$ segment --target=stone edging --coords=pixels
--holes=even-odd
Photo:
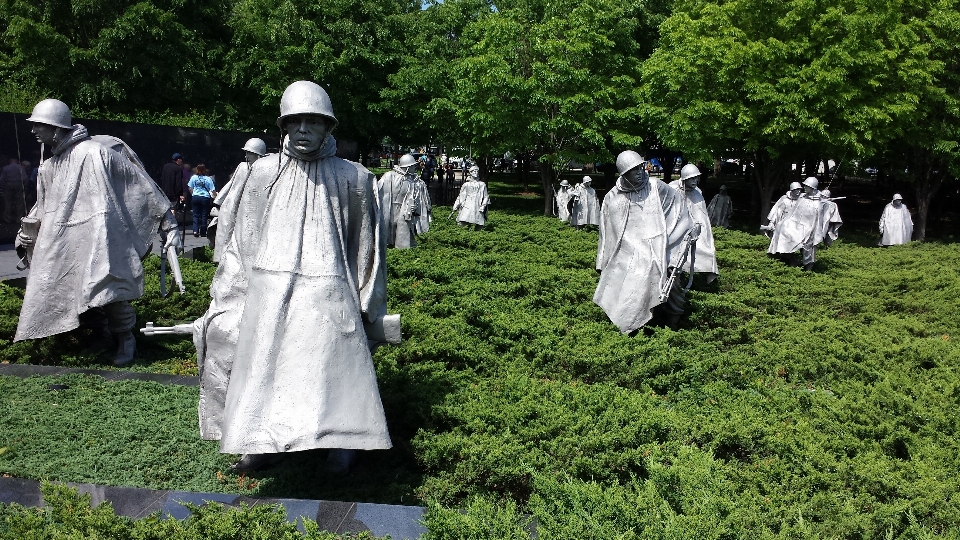
[[[226,506],[278,504],[284,507],[289,522],[296,522],[303,532],[302,518],[308,518],[317,522],[321,530],[337,533],[356,533],[369,531],[376,536],[389,536],[394,539],[418,539],[426,530],[421,521],[425,511],[423,507],[318,500],[253,497],[232,494],[187,492],[86,484],[66,483],[91,496],[91,504],[95,506],[105,501],[109,501],[117,515],[138,519],[158,511],[166,518],[184,519],[191,513],[182,503],[204,504],[208,502],[216,502]],[[27,479],[0,477],[0,503],[15,503],[29,507],[44,506],[39,482]]]

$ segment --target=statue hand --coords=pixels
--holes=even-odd
[[[36,239],[26,235],[22,229],[17,233],[17,239],[20,245],[28,248],[33,246]]]
[[[689,233],[691,237],[691,240],[697,240],[701,233],[702,229],[702,225],[696,221],[691,229]]]
[[[163,248],[164,251],[167,251],[170,247],[174,247],[177,251],[181,251],[183,249],[183,245],[181,237],[179,233],[178,229],[172,229],[167,231],[166,232],[166,236]]]

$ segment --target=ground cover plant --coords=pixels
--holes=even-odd
[[[434,225],[415,250],[389,252],[390,311],[403,314],[404,344],[380,349],[374,357],[395,449],[364,456],[355,475],[338,481],[316,470],[320,454],[300,456],[272,471],[242,479],[229,474],[215,444],[196,440],[196,389],[130,382],[109,384],[90,377],[20,380],[0,378],[0,458],[0,473],[26,477],[293,496],[426,504],[431,538],[520,538],[527,534],[533,517],[541,538],[793,538],[797,537],[892,538],[959,537],[960,521],[960,443],[956,410],[960,402],[960,320],[960,245],[928,243],[882,249],[870,246],[871,233],[841,229],[841,241],[821,252],[814,273],[804,273],[765,256],[766,238],[738,230],[715,230],[721,277],[714,285],[696,281],[689,314],[677,330],[651,325],[635,337],[622,336],[592,302],[597,231],[579,231],[537,214],[542,201],[515,196],[516,186],[492,183],[494,203],[486,231],[466,231],[445,219],[450,209],[436,208]],[[67,381],[70,390],[54,393],[46,388],[55,381]],[[102,421],[118,425],[112,432],[97,427]]]

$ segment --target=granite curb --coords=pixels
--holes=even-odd
[[[186,503],[201,506],[211,501],[228,506],[280,505],[285,509],[287,520],[303,530],[303,518],[315,520],[321,529],[334,533],[350,533],[369,532],[376,536],[389,536],[396,540],[419,538],[427,531],[422,522],[425,511],[422,507],[320,500],[255,497],[232,494],[187,492],[170,490],[153,490],[142,488],[106,486],[94,484],[65,483],[91,496],[91,504],[95,506],[103,502],[110,502],[116,514],[137,519],[159,511],[164,518],[183,519],[191,515]],[[39,481],[17,478],[0,477],[0,503],[9,504],[14,503],[29,507],[38,507],[44,504]]]
[[[133,380],[156,382],[165,385],[199,386],[200,382],[198,376],[190,376],[154,373],[110,370],[99,370],[84,368],[69,368],[54,366],[43,366],[28,364],[0,364],[0,376],[7,376],[24,378],[34,376],[56,376],[70,374],[79,374],[99,376],[108,381]]]

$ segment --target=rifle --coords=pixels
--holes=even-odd
[[[171,271],[174,277],[174,280],[181,294],[185,294],[185,288],[177,254],[175,246],[170,246],[169,248],[162,250],[160,255],[161,259],[160,276],[160,292],[162,297],[167,297],[166,282],[166,268],[169,262]],[[167,234],[179,234],[179,231],[170,230]]]
[[[695,254],[696,240],[693,239],[692,235],[688,233],[684,238],[682,250],[678,254],[676,263],[673,266],[668,279],[662,288],[659,299],[661,303],[666,301],[675,282],[676,278],[682,270],[682,268],[690,252],[695,252],[691,261],[691,268],[690,277],[685,287],[684,292],[688,291],[692,285],[693,279],[693,262],[695,259]]]
[[[368,340],[380,343],[398,344],[402,342],[401,327],[401,316],[397,314],[390,314],[373,322],[363,321],[363,325]],[[194,335],[194,323],[188,323],[164,327],[156,327],[153,322],[147,322],[145,327],[140,330],[145,336],[160,335]]]

